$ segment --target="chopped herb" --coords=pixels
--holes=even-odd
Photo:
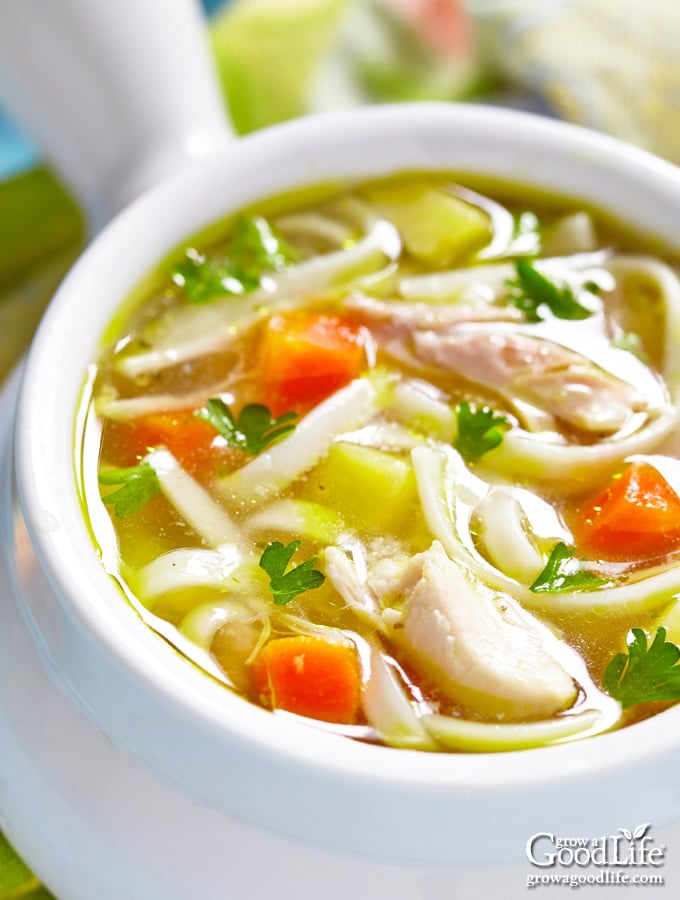
[[[666,639],[666,628],[659,627],[652,643],[648,646],[646,633],[641,628],[634,628],[629,632],[627,653],[618,653],[607,666],[604,677],[604,689],[625,708],[644,702],[680,699],[680,647]]]
[[[99,482],[104,485],[123,485],[119,489],[108,494],[102,498],[104,503],[114,505],[114,511],[117,517],[122,518],[134,515],[146,505],[161,490],[160,485],[156,472],[147,461],[136,466],[111,470],[100,474],[98,478]]]
[[[175,267],[171,276],[174,283],[183,289],[190,303],[199,305],[208,302],[219,296],[230,295],[239,295],[246,292],[244,285],[233,274],[227,266],[210,260],[193,248],[189,248],[185,254],[185,259]]]
[[[246,294],[260,287],[262,276],[267,272],[278,272],[287,266],[293,258],[293,251],[285,245],[264,218],[240,216],[235,222],[233,236],[227,260],[220,262],[211,260],[194,248],[190,248],[186,251],[184,260],[177,264],[171,274],[172,281],[185,292],[189,302],[196,304],[206,303],[219,296]]]
[[[230,251],[230,263],[236,276],[245,284],[252,285],[251,289],[258,287],[263,272],[280,272],[292,261],[293,252],[281,239],[266,220],[262,216],[249,217],[241,216],[236,220],[234,235]]]
[[[487,406],[476,408],[466,400],[456,405],[457,433],[454,446],[467,462],[476,462],[486,453],[502,443],[504,431],[511,427],[508,419]]]
[[[297,540],[285,545],[278,541],[270,542],[265,549],[259,561],[259,565],[269,576],[271,589],[276,605],[285,605],[303,592],[317,588],[325,582],[325,576],[319,571],[313,568],[318,559],[314,557],[294,567],[287,572],[285,571],[292,557],[300,546],[300,541]]]
[[[649,363],[649,358],[643,348],[641,337],[637,333],[631,332],[624,332],[619,337],[612,339],[610,343],[613,348],[629,352],[645,363]]]
[[[608,581],[583,568],[583,563],[575,557],[575,548],[569,548],[562,542],[558,542],[553,549],[545,567],[530,587],[531,591],[535,593],[556,593],[566,591],[589,589],[609,584]]]
[[[602,289],[601,285],[594,281],[590,280],[583,283],[584,289],[593,294],[598,294]]]
[[[578,320],[588,318],[593,312],[579,303],[571,287],[563,281],[547,277],[526,260],[518,260],[515,264],[518,279],[508,282],[512,289],[509,295],[509,301],[523,312],[529,322],[542,322],[541,307],[547,307],[556,318]],[[592,293],[593,283],[589,287],[583,286]]]
[[[236,419],[227,404],[221,398],[210,398],[204,408],[196,412],[197,416],[210,424],[226,440],[229,445],[255,456],[269,445],[295,429],[294,421],[297,417],[297,413],[290,411],[276,418],[272,418],[270,411],[266,406],[258,404],[247,404]]]

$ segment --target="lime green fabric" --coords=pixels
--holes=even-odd
[[[6,838],[0,833],[0,900],[15,900],[15,898],[25,898],[25,900],[53,900],[52,895],[40,885],[38,880],[16,854]]]
[[[243,133],[302,114],[306,109],[307,90],[316,70],[329,51],[346,5],[345,0],[234,0],[214,18],[212,36],[218,69],[236,131]]]

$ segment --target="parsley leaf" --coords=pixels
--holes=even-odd
[[[556,318],[578,320],[590,317],[593,313],[578,302],[572,289],[568,284],[558,279],[551,279],[540,272],[536,267],[526,260],[518,260],[515,264],[518,279],[508,282],[512,289],[508,298],[510,302],[523,312],[529,322],[539,322],[544,319],[540,312],[540,307],[547,307]],[[586,288],[593,293],[596,285],[590,283]]]
[[[466,401],[457,404],[455,411],[457,419],[457,433],[454,445],[464,459],[468,462],[476,462],[486,453],[499,445],[503,439],[503,432],[510,427],[510,422],[506,417],[499,415],[492,409],[486,406],[478,408]]]
[[[666,628],[659,627],[652,643],[648,646],[646,633],[641,628],[634,628],[629,632],[627,653],[618,653],[607,666],[604,677],[604,689],[625,708],[644,702],[680,699],[680,647],[666,639]]]
[[[300,546],[301,541],[297,540],[285,545],[278,541],[270,542],[265,549],[258,564],[269,576],[271,589],[276,605],[286,605],[300,594],[306,591],[317,588],[326,581],[323,573],[313,568],[317,560],[316,556],[294,567],[287,572],[285,571],[292,557]]]
[[[609,584],[606,580],[582,568],[582,562],[575,558],[575,548],[569,548],[562,542],[558,542],[553,549],[545,567],[530,587],[531,591],[535,593],[555,593],[574,590],[589,589]]]
[[[198,305],[209,302],[219,296],[230,295],[239,295],[245,293],[245,287],[227,265],[217,263],[208,259],[194,248],[189,248],[185,253],[185,257],[183,261],[176,265],[171,275],[172,281],[184,291],[190,303]]]
[[[117,517],[122,518],[132,516],[140,510],[161,490],[160,485],[156,472],[147,461],[137,466],[116,469],[101,473],[98,477],[99,482],[104,485],[123,485],[119,489],[102,497],[104,503],[114,505],[114,511]]]
[[[290,411],[274,419],[266,406],[258,404],[247,404],[236,419],[227,404],[221,398],[210,398],[205,407],[195,413],[200,418],[207,422],[225,439],[229,446],[242,450],[252,455],[257,455],[269,445],[295,429],[294,421],[297,417],[297,413]]]
[[[241,216],[236,220],[234,234],[229,257],[233,271],[244,284],[252,285],[251,289],[259,285],[262,273],[267,271],[276,272],[283,270],[292,260],[293,252],[282,240],[262,216],[249,217]]]
[[[196,304],[206,303],[219,296],[246,294],[260,287],[263,274],[267,272],[279,272],[293,260],[293,252],[278,236],[266,220],[259,216],[252,217],[240,216],[235,220],[233,237],[227,258],[223,263],[211,260],[194,248],[186,250],[184,260],[175,266],[171,274],[172,281],[184,291],[189,302]]]

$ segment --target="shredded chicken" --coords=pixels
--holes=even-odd
[[[434,675],[446,694],[456,702],[475,707],[490,716],[508,718],[549,716],[572,705],[577,695],[577,688],[572,678],[546,647],[560,643],[539,621],[524,610],[511,598],[492,591],[448,557],[436,540],[429,549],[412,560],[420,576],[406,598],[402,637],[418,666]]]
[[[467,322],[510,321],[518,321],[522,319],[522,314],[517,308],[510,306],[496,306],[485,303],[479,304],[462,303],[458,304],[432,304],[424,302],[409,303],[381,301],[356,292],[344,300],[345,308],[376,331],[378,336],[389,337],[400,335],[410,335],[415,332],[427,330],[436,332],[445,331],[456,325]]]
[[[611,434],[621,429],[633,413],[646,409],[646,399],[630,384],[605,371],[588,359],[552,341],[527,335],[510,329],[494,330],[480,326],[455,328],[441,334],[430,331],[417,332],[414,337],[415,355],[425,363],[438,365],[510,397],[515,397],[535,405],[577,428],[599,434]]]

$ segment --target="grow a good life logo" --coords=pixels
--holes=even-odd
[[[544,871],[540,874],[536,873],[527,876],[527,887],[551,884],[565,884],[574,888],[584,885],[618,884],[623,885],[664,885],[664,877],[658,871],[665,863],[666,845],[655,845],[655,840],[650,831],[652,823],[644,823],[633,829],[619,828],[616,834],[593,837],[563,837],[547,832],[538,832],[529,838],[526,845],[527,860],[536,868]]]

